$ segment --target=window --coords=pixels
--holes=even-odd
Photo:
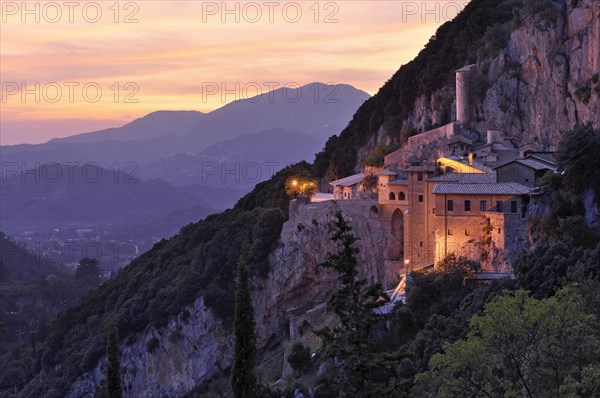
[[[452,232],[449,228],[447,232],[448,235],[452,235]]]
[[[518,202],[516,201],[511,201],[511,213],[517,213],[518,207]]]
[[[394,200],[396,199],[395,194],[394,192],[390,192],[389,196],[389,200]]]
[[[406,196],[404,192],[400,192],[398,196],[398,200],[404,201],[405,199],[406,201]]]
[[[423,247],[423,241],[420,241],[420,247]]]
[[[467,212],[471,211],[471,201],[469,200],[465,200],[464,205],[464,210]]]
[[[447,210],[449,211],[453,211],[453,200],[448,200],[447,203]]]
[[[418,197],[418,201],[421,202],[423,202],[423,195],[419,195]]]
[[[432,214],[435,215],[436,214],[436,210],[434,207],[432,210]]]
[[[480,201],[480,211],[485,212],[487,208],[487,202],[485,200],[481,200],[483,201]]]
[[[470,235],[468,230],[465,230],[465,236],[469,236]]]
[[[501,201],[497,201],[496,204],[496,211],[499,212],[503,212],[503,202]]]
[[[423,181],[423,173],[418,173],[417,176],[417,180],[419,181]]]

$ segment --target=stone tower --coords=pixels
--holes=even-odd
[[[476,65],[472,64],[464,67],[456,71],[456,110],[457,122],[462,125],[468,124],[472,118],[472,104],[470,92],[470,88],[473,76],[476,70]]]

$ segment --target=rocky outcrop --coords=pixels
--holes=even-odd
[[[576,2],[564,1],[556,3],[556,12],[525,18],[522,22],[522,26],[512,31],[506,47],[493,59],[480,59],[477,65],[477,74],[486,81],[488,86],[483,99],[473,104],[473,119],[470,126],[483,133],[489,128],[499,128],[509,137],[524,145],[530,144],[549,149],[555,149],[562,131],[570,129],[576,125],[590,123],[596,127],[600,125],[600,2],[593,0],[581,0]],[[444,97],[454,98],[455,87],[449,86],[435,92],[428,98],[420,97],[415,103],[414,111],[406,122],[423,131],[427,125],[441,121],[440,105]],[[451,113],[457,114],[454,105]]]
[[[336,275],[330,271],[318,267],[318,263],[323,261],[327,253],[337,250],[330,238],[331,226],[336,211],[340,210],[353,229],[353,233],[361,239],[357,244],[360,250],[358,257],[360,266],[360,277],[372,283],[383,281],[384,264],[386,249],[394,245],[393,238],[389,232],[390,224],[383,220],[373,220],[370,215],[370,209],[377,201],[354,200],[352,201],[332,201],[305,205],[300,207],[297,215],[284,224],[279,245],[271,255],[271,271],[267,279],[259,284],[260,291],[256,293],[254,305],[257,313],[258,334],[263,342],[274,336],[280,338],[288,331],[286,310],[310,302],[321,302],[336,286]]]
[[[225,325],[205,306],[202,296],[190,306],[186,307],[176,319],[172,319],[165,328],[158,329],[154,328],[134,339],[133,344],[122,344],[121,350],[122,355],[124,397],[144,397],[149,398],[180,397],[231,364],[233,349],[233,338],[230,327]],[[89,373],[76,382],[66,398],[93,398],[104,379],[103,369],[107,358],[103,358],[93,372]]]

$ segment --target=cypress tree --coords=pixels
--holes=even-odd
[[[106,369],[106,386],[107,398],[122,398],[123,393],[122,388],[120,369],[120,360],[121,358],[119,341],[118,330],[116,326],[112,326],[109,331],[107,347],[107,360],[108,358]]]
[[[320,267],[331,269],[338,273],[341,287],[330,296],[328,308],[334,312],[339,319],[339,324],[332,328],[326,327],[316,332],[323,338],[323,353],[326,358],[335,358],[334,365],[337,369],[331,382],[343,397],[365,398],[373,396],[370,390],[370,369],[373,357],[371,333],[377,322],[377,318],[373,310],[382,304],[380,298],[385,297],[380,285],[367,286],[367,281],[358,278],[358,260],[357,255],[359,251],[355,244],[359,240],[352,234],[352,229],[343,216],[341,211],[337,211],[333,222],[334,230],[331,240],[338,245],[338,252],[328,253],[325,261],[319,264]]]
[[[249,279],[248,260],[249,245],[246,241],[243,246],[241,255],[238,264],[238,276],[235,295],[235,306],[234,323],[235,343],[231,379],[232,390],[234,398],[255,398],[257,389],[256,364],[256,334],[254,312],[252,304],[252,293]]]

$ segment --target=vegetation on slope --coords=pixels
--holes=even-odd
[[[268,271],[267,256],[278,239],[287,213],[288,199],[285,193],[285,181],[291,176],[310,176],[310,169],[306,162],[287,168],[278,173],[270,180],[257,185],[254,191],[242,198],[234,208],[208,217],[203,221],[183,227],[178,235],[158,243],[149,251],[134,261],[114,278],[90,293],[76,306],[66,311],[58,318],[44,341],[34,346],[24,345],[7,356],[0,367],[0,392],[21,388],[42,370],[47,376],[40,382],[26,387],[25,396],[62,397],[72,382],[85,372],[91,371],[105,352],[108,325],[115,323],[123,342],[132,341],[133,336],[151,327],[160,327],[198,297],[204,295],[205,302],[219,318],[231,324],[233,315],[236,267],[243,241],[250,241],[248,260],[251,276],[264,277]]]

